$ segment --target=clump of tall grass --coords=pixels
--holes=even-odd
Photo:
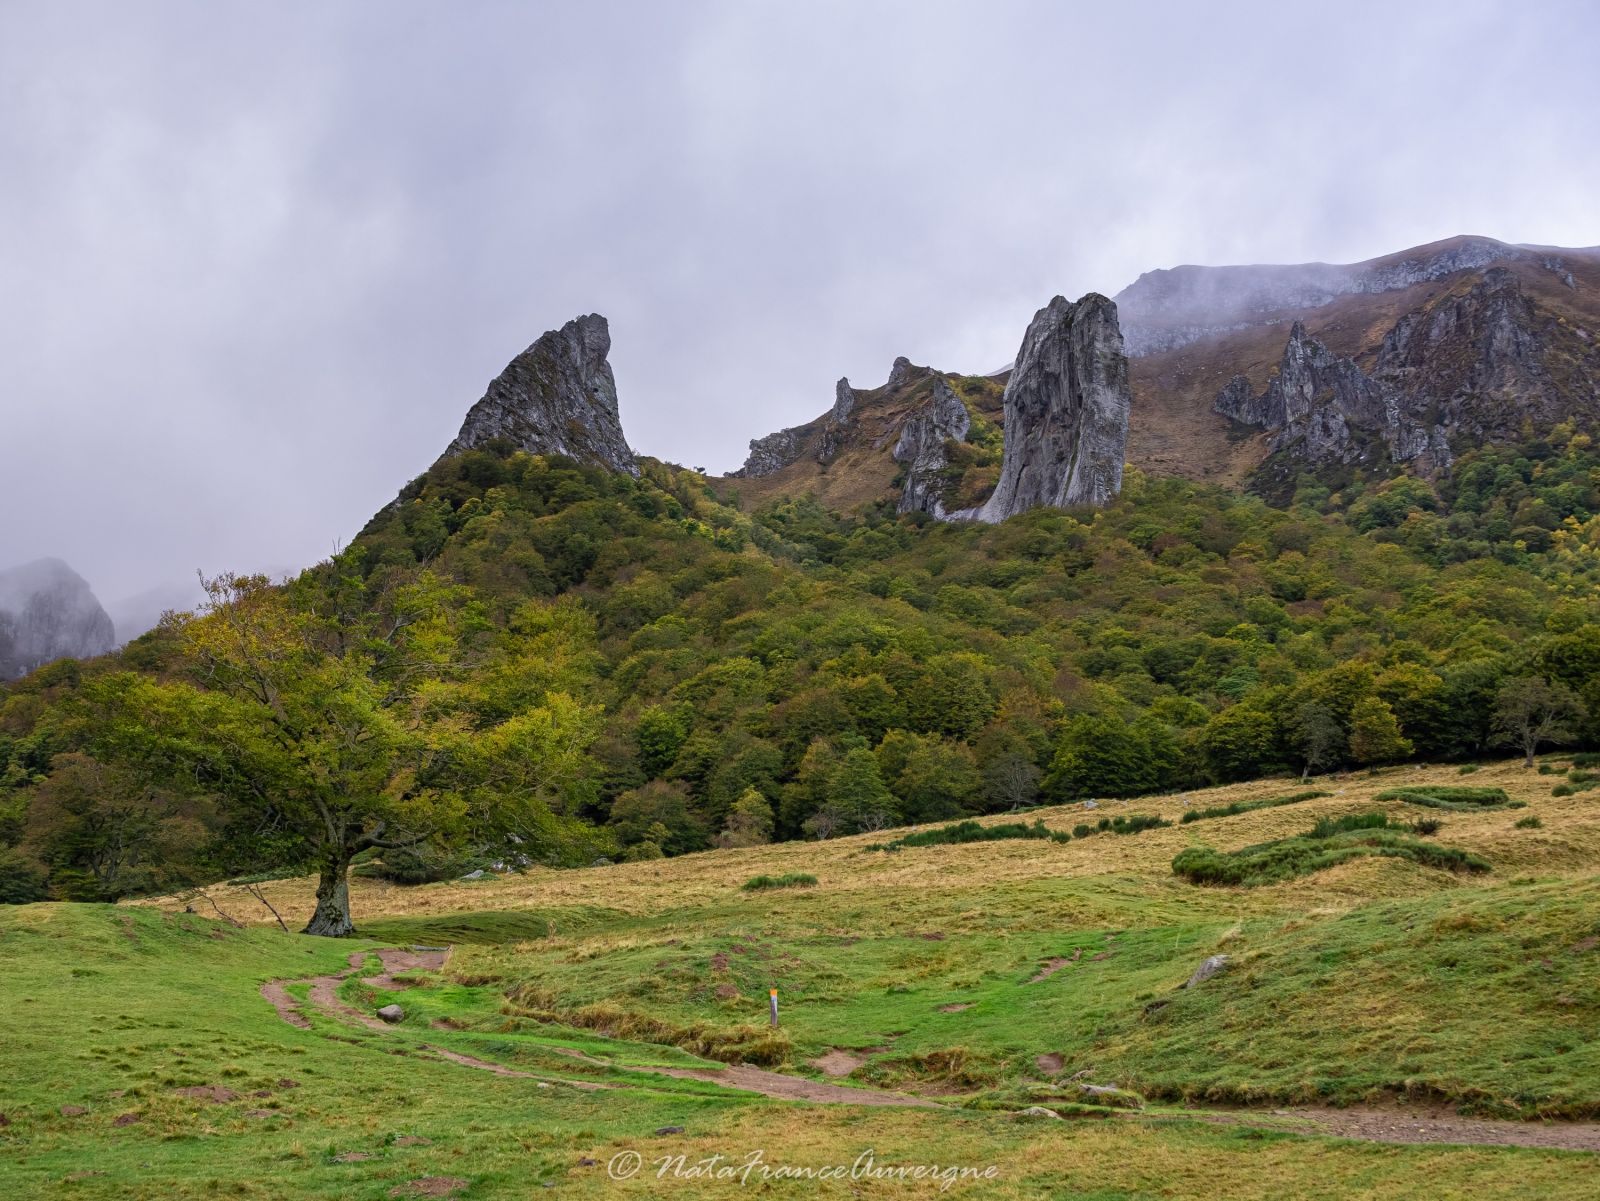
[[[1418,841],[1410,827],[1392,821],[1385,813],[1367,813],[1320,819],[1309,832],[1225,853],[1203,846],[1188,848],[1172,860],[1173,873],[1196,884],[1253,887],[1276,883],[1315,873],[1357,858],[1372,856],[1402,858],[1427,866],[1455,872],[1476,873],[1490,871],[1489,863],[1467,852]]]
[[[1289,805],[1329,796],[1326,791],[1308,790],[1280,797],[1251,801],[1239,801],[1223,806],[1186,811],[1180,819],[1186,825],[1195,821],[1236,815],[1262,809]]]
[[[1378,801],[1400,801],[1432,808],[1462,812],[1475,812],[1506,808],[1522,807],[1522,802],[1513,801],[1503,789],[1496,787],[1479,787],[1431,785],[1398,787],[1379,793],[1374,799]]]
[[[1040,819],[1032,823],[1004,823],[985,827],[972,819],[935,829],[909,834],[886,844],[870,844],[868,850],[896,851],[904,848],[1019,839],[1036,839],[1062,843],[1071,841],[1072,835],[1064,831],[1050,830]]]
[[[795,872],[777,876],[763,874],[751,877],[740,887],[746,891],[757,891],[787,888],[804,888],[817,886],[818,880],[814,875]]]

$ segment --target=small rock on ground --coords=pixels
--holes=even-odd
[[[391,1024],[401,1022],[405,1017],[403,1008],[397,1004],[390,1004],[380,1008],[375,1012],[380,1019]]]
[[[1019,1116],[1062,1120],[1059,1114],[1053,1110],[1040,1106],[1033,1106],[1019,1112]]]
[[[685,1128],[680,1125],[668,1125],[656,1129],[654,1133],[659,1136],[683,1133]]]
[[[1222,954],[1209,957],[1200,964],[1183,987],[1192,988],[1224,970],[1229,962],[1229,956]]]

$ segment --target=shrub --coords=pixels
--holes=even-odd
[[[1512,801],[1503,789],[1494,787],[1440,786],[1409,786],[1390,789],[1377,795],[1374,800],[1383,801],[1395,800],[1437,809],[1471,812],[1485,811],[1502,808],[1521,807],[1522,803]]]
[[[868,849],[894,851],[907,847],[918,847],[1016,839],[1039,839],[1062,843],[1070,841],[1074,835],[1049,829],[1040,819],[1032,823],[1004,823],[987,827],[969,820],[931,830],[910,834],[886,844],[873,844]]]
[[[1108,825],[1103,824],[1101,828],[1108,828],[1110,832],[1118,834],[1136,834],[1145,830],[1171,827],[1173,823],[1156,815],[1144,814],[1137,814],[1125,817],[1119,816],[1111,819]]]
[[[1081,839],[1090,836],[1095,832],[1093,827],[1085,823],[1080,823],[1073,828],[1072,833],[1073,837]]]
[[[1321,820],[1310,832],[1225,853],[1204,846],[1190,847],[1172,860],[1173,873],[1198,885],[1227,885],[1251,887],[1281,882],[1320,871],[1359,857],[1373,856],[1406,858],[1425,866],[1458,872],[1479,873],[1490,870],[1488,862],[1461,850],[1417,841],[1405,827],[1392,823],[1385,813],[1371,813]]]
[[[1542,827],[1542,822],[1540,818],[1534,815],[1529,815],[1520,819],[1515,823],[1515,827],[1521,829],[1537,829]]]
[[[788,873],[780,876],[758,875],[747,880],[741,887],[744,891],[755,891],[786,888],[805,888],[817,886],[818,881],[815,876],[805,873]]]
[[[1182,823],[1187,824],[1195,821],[1236,815],[1261,809],[1289,805],[1328,796],[1328,792],[1311,790],[1280,797],[1253,801],[1241,801],[1222,806],[1186,811],[1181,818]]]
[[[21,904],[45,900],[46,896],[44,872],[30,860],[11,848],[0,847],[0,904]]]
[[[1413,823],[1411,829],[1417,835],[1426,837],[1435,835],[1442,829],[1444,824],[1441,820],[1434,818],[1421,818]]]
[[[381,857],[356,864],[352,869],[352,875],[367,878],[383,879],[399,885],[416,885],[458,878],[477,868],[489,868],[489,859],[461,856],[422,844],[416,847],[385,851]]]
[[[1475,764],[1463,764],[1458,769],[1458,774],[1465,775],[1474,773],[1479,770],[1479,765]]]

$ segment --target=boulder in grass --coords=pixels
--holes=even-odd
[[[1187,989],[1194,987],[1222,971],[1226,969],[1230,957],[1224,954],[1218,954],[1207,958],[1199,965],[1183,987]]]
[[[1019,1112],[1018,1116],[1022,1117],[1061,1120],[1061,1115],[1054,1110],[1041,1106],[1031,1106]]]
[[[397,1004],[389,1004],[378,1009],[375,1014],[386,1023],[394,1024],[403,1021],[405,1014],[403,1008]]]

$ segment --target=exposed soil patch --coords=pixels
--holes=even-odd
[[[117,1117],[113,1120],[112,1125],[119,1128],[128,1126],[142,1122],[142,1115],[130,1112],[122,1114]]]
[[[836,1104],[855,1104],[871,1106],[897,1106],[936,1107],[933,1102],[905,1094],[825,1083],[742,1065],[730,1065],[720,1069],[630,1066],[626,1070],[686,1079],[696,1079],[777,1099]],[[567,1047],[561,1052],[582,1061],[609,1067],[614,1066]]]
[[[272,1004],[281,1019],[290,1024],[299,1028],[309,1028],[310,1023],[299,1011],[297,1002],[287,992],[284,981],[271,981],[262,985],[260,992],[267,1001]]]
[[[419,971],[435,971],[443,968],[448,956],[448,951],[422,951],[393,948],[384,948],[376,952],[383,966],[383,972],[379,975],[363,978],[363,982],[373,987],[390,991],[399,991],[411,986],[395,979],[396,974]]]
[[[1581,940],[1570,948],[1573,953],[1583,953],[1593,950],[1600,945],[1600,936],[1592,935]]]
[[[974,1003],[951,1003],[936,1007],[938,1012],[947,1013],[961,1012],[974,1007]]]
[[[1035,1056],[1035,1064],[1039,1071],[1049,1075],[1054,1075],[1062,1070],[1064,1061],[1062,1056],[1057,1053],[1046,1053]]]
[[[1082,956],[1082,947],[1076,949],[1070,957],[1055,957],[1045,960],[1037,974],[1028,980],[1028,984],[1038,983],[1050,977],[1066,966],[1077,961]],[[1095,958],[1104,958],[1103,954]]]
[[[373,1153],[356,1151],[351,1151],[332,1156],[332,1162],[339,1163],[351,1163],[368,1161],[378,1157]]]
[[[445,1197],[466,1187],[469,1182],[463,1178],[447,1177],[424,1177],[399,1186],[389,1191],[389,1197]]]
[[[219,1085],[203,1085],[178,1088],[173,1090],[176,1095],[209,1102],[213,1104],[224,1104],[238,1099],[238,1093]]]
[[[418,1049],[460,1065],[490,1072],[499,1076],[543,1080],[538,1074],[514,1069],[507,1066],[446,1049],[424,1044]],[[561,1082],[572,1087],[585,1090],[597,1090],[623,1087],[615,1084],[571,1080]]]
[[[431,1145],[431,1140],[418,1136],[402,1136],[394,1140],[394,1146],[406,1146]]]
[[[811,1064],[830,1077],[840,1077],[847,1076],[866,1061],[865,1057],[840,1048],[835,1048],[819,1058],[811,1061]]]

